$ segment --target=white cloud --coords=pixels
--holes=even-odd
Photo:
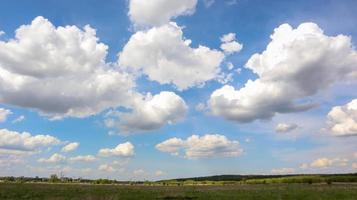
[[[218,75],[217,75],[216,79],[214,80],[216,80],[220,83],[222,84],[226,84],[233,81],[233,73],[222,73]]]
[[[68,160],[72,162],[91,162],[96,160],[96,157],[92,155],[86,155],[84,156],[77,156],[69,158]]]
[[[243,47],[243,45],[234,40],[236,40],[236,34],[234,33],[230,33],[226,34],[221,37],[221,41],[222,43],[220,47],[225,53],[230,54],[241,51],[241,50]]]
[[[173,84],[180,90],[188,89],[189,87],[200,86],[204,84],[207,81],[214,79],[220,73],[220,65],[225,55],[219,51],[210,49],[207,47],[201,45],[196,48],[190,48],[191,41],[183,38],[182,27],[177,26],[174,22],[160,27],[155,27],[146,31],[139,31],[132,36],[119,55],[119,64],[123,69],[135,72],[135,74],[143,73],[151,80],[159,82],[161,84]]]
[[[101,164],[98,168],[98,170],[106,172],[111,172],[109,173],[116,172],[123,172],[125,169],[125,167],[128,163],[128,161],[121,162],[117,161],[113,161],[112,163]]]
[[[115,172],[116,170],[114,167],[108,164],[103,164],[99,166],[98,169],[98,170],[108,172]]]
[[[253,54],[244,67],[250,69],[260,77],[255,80],[248,80],[242,89],[236,90],[233,86],[226,85],[212,93],[209,101],[209,105],[213,114],[218,116],[222,116],[227,119],[239,122],[249,122],[259,119],[270,119],[277,113],[287,113],[303,111],[317,105],[313,103],[305,103],[304,97],[315,95],[319,91],[329,87],[334,83],[345,79],[350,76],[355,71],[357,64],[357,53],[354,49],[350,37],[342,35],[332,37],[325,35],[321,29],[315,23],[303,23],[294,30],[289,24],[284,24],[275,29],[271,37],[271,41],[264,52],[260,54]],[[299,104],[295,102],[303,102]]]
[[[172,154],[173,155],[178,155],[181,148],[185,147],[186,143],[185,141],[179,138],[174,137],[164,141],[156,145],[156,149],[158,149],[160,151]]]
[[[347,166],[348,163],[348,159],[342,158],[344,159],[338,158],[331,159],[327,158],[321,158],[314,160],[310,165],[310,167],[317,168],[325,168],[333,166],[338,166],[340,167]]]
[[[243,152],[238,141],[231,141],[227,139],[224,135],[212,134],[207,134],[203,136],[193,135],[188,138],[184,140],[177,138],[172,138],[165,141],[156,145],[156,148],[160,151],[169,153],[173,155],[179,155],[181,149],[185,151],[185,157],[190,159],[194,159],[216,157],[235,157],[240,156]]]
[[[228,33],[226,34],[225,34],[220,38],[221,42],[226,43],[233,41],[236,39],[236,34],[234,33]]]
[[[166,173],[160,170],[158,170],[155,172],[155,176],[162,176],[166,175]]]
[[[13,150],[28,151],[35,151],[41,149],[41,148],[60,144],[60,140],[52,136],[48,135],[36,135],[32,136],[30,133],[26,132],[19,133],[19,132],[7,130],[8,129],[0,129],[0,148],[3,149]]]
[[[323,168],[331,166],[333,162],[331,162],[333,161],[327,158],[319,158],[312,162],[310,166],[312,167],[319,168]]]
[[[221,37],[221,43],[222,41],[221,48],[225,53],[231,54],[239,51],[242,50],[243,46],[243,45],[234,40],[236,40],[236,34],[234,33],[227,33]]]
[[[333,135],[338,136],[346,136],[357,135],[357,99],[355,99],[350,102],[346,104],[346,105],[333,107],[327,116],[327,125],[328,123],[329,130]]]
[[[234,67],[233,63],[229,62],[227,64],[227,68],[228,70],[232,70]]]
[[[115,128],[119,129],[121,134],[125,134],[133,132],[139,132],[148,131],[160,128],[167,124],[173,124],[183,120],[187,112],[187,106],[182,98],[172,92],[167,92],[165,91],[153,96],[149,94],[144,98],[136,100],[133,106],[133,110],[130,112],[109,112],[106,116],[106,125],[111,128]]]
[[[229,54],[230,54],[241,51],[241,50],[243,47],[244,46],[236,41],[231,41],[233,42],[223,43],[221,44],[220,48],[225,52]]]
[[[104,44],[98,42],[96,35],[96,31],[87,25],[82,29],[75,26],[56,27],[50,22],[42,17],[36,17],[31,24],[20,26],[16,31],[15,38],[5,41],[0,41],[0,103],[35,109],[42,114],[55,118],[70,116],[73,117],[84,117],[95,114],[111,107],[126,106],[131,98],[132,89],[136,85],[130,76],[113,68],[109,64],[105,62],[108,47]]]
[[[275,127],[276,132],[281,133],[285,133],[295,130],[297,127],[298,129],[298,125],[291,123],[293,124],[285,123],[280,123],[276,125],[276,129]]]
[[[5,32],[0,30],[0,36],[6,35],[5,34]]]
[[[12,123],[18,123],[23,121],[24,119],[25,121],[25,116],[24,115],[20,115],[20,116],[13,120]]]
[[[2,108],[0,108],[0,123],[5,122],[7,119],[8,115],[12,114],[12,112],[10,110]]]
[[[177,17],[181,15],[190,15],[194,13],[197,2],[197,0],[149,0],[151,1],[143,0],[129,0],[129,10],[128,14],[132,22],[133,22],[137,25],[145,26],[146,25],[158,26],[169,22],[171,18],[172,19]]]
[[[290,174],[295,173],[295,169],[291,168],[280,168],[276,169],[272,169],[271,172],[274,174]]]
[[[41,158],[37,161],[39,162],[44,163],[61,163],[66,161],[66,157],[62,155],[56,153],[54,154],[48,158],[47,159],[45,158]]]
[[[99,150],[98,155],[106,157],[111,156],[116,156],[129,157],[134,155],[134,147],[130,142],[126,142],[118,145],[113,149],[105,148],[106,149],[101,149]]]
[[[61,151],[64,152],[70,152],[75,150],[79,147],[79,143],[77,142],[72,142],[74,143],[70,143],[64,146]]]

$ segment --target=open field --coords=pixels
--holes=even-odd
[[[330,200],[343,199],[350,200],[357,199],[357,184],[339,183],[334,183],[330,185],[326,184],[242,184],[219,186],[131,186],[109,185],[73,184],[22,183],[0,183],[0,199],[3,200],[39,199],[54,200],[70,199],[77,200],[92,200],[139,199],[215,199],[255,199],[259,200],[278,199],[309,199],[314,200],[323,199]]]

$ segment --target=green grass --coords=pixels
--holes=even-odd
[[[0,200],[20,200],[25,199],[38,200],[42,199],[51,200],[94,200],[137,199],[203,199],[208,200],[225,199],[229,200],[236,199],[255,199],[259,200],[278,199],[306,199],[317,200],[321,199],[332,200],[343,199],[350,200],[357,199],[357,184],[334,184],[330,185],[324,184],[259,184],[253,185],[249,184],[237,185],[213,186],[215,185],[207,186],[129,186],[107,185],[53,184],[30,184],[0,183]]]

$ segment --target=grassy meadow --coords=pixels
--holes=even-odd
[[[229,200],[236,199],[255,199],[259,200],[282,199],[292,199],[317,200],[321,199],[332,200],[343,199],[350,200],[357,199],[357,184],[340,183],[336,184],[297,184],[293,183],[289,184],[246,184],[224,185],[215,185],[179,186],[149,186],[143,185],[139,186],[109,185],[77,184],[59,184],[37,183],[0,183],[0,200],[20,200],[24,199],[33,200],[39,200],[43,199],[50,200],[64,200],[68,199],[79,200],[104,200],[127,199],[201,199],[208,200],[225,199]]]
[[[59,178],[54,175],[49,178],[4,177],[0,179],[0,200],[20,200],[24,199],[33,200],[103,200],[130,199],[199,199],[209,200],[224,199],[230,200],[235,199],[242,199],[247,200],[251,199],[264,200],[276,199],[287,200],[291,199],[332,200],[357,200],[357,174],[331,174],[327,175],[319,174],[313,175],[227,175],[177,179],[157,181],[132,182],[103,179],[93,180],[78,180],[67,178]]]

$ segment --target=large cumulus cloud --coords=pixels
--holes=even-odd
[[[344,35],[330,36],[325,35],[322,29],[313,23],[303,23],[295,29],[288,24],[284,24],[275,29],[271,37],[271,41],[268,45],[265,51],[260,54],[254,54],[244,66],[252,71],[259,76],[256,80],[248,80],[244,86],[238,90],[231,86],[227,85],[213,92],[208,102],[209,107],[214,115],[221,116],[229,120],[240,122],[249,122],[259,119],[270,119],[277,113],[286,113],[302,111],[314,107],[316,103],[302,103],[305,97],[311,96],[339,81],[353,76],[357,68],[357,53],[352,45],[350,37]]]
[[[85,117],[94,114],[111,107],[115,107],[129,104],[128,100],[133,95],[132,88],[136,85],[127,73],[121,72],[111,67],[105,61],[107,53],[107,46],[99,42],[94,29],[89,26],[85,26],[83,30],[75,26],[56,27],[46,19],[42,17],[37,17],[28,25],[22,25],[16,31],[15,38],[5,41],[0,41],[0,103],[35,109],[46,115],[57,118],[66,116],[77,117]]]

